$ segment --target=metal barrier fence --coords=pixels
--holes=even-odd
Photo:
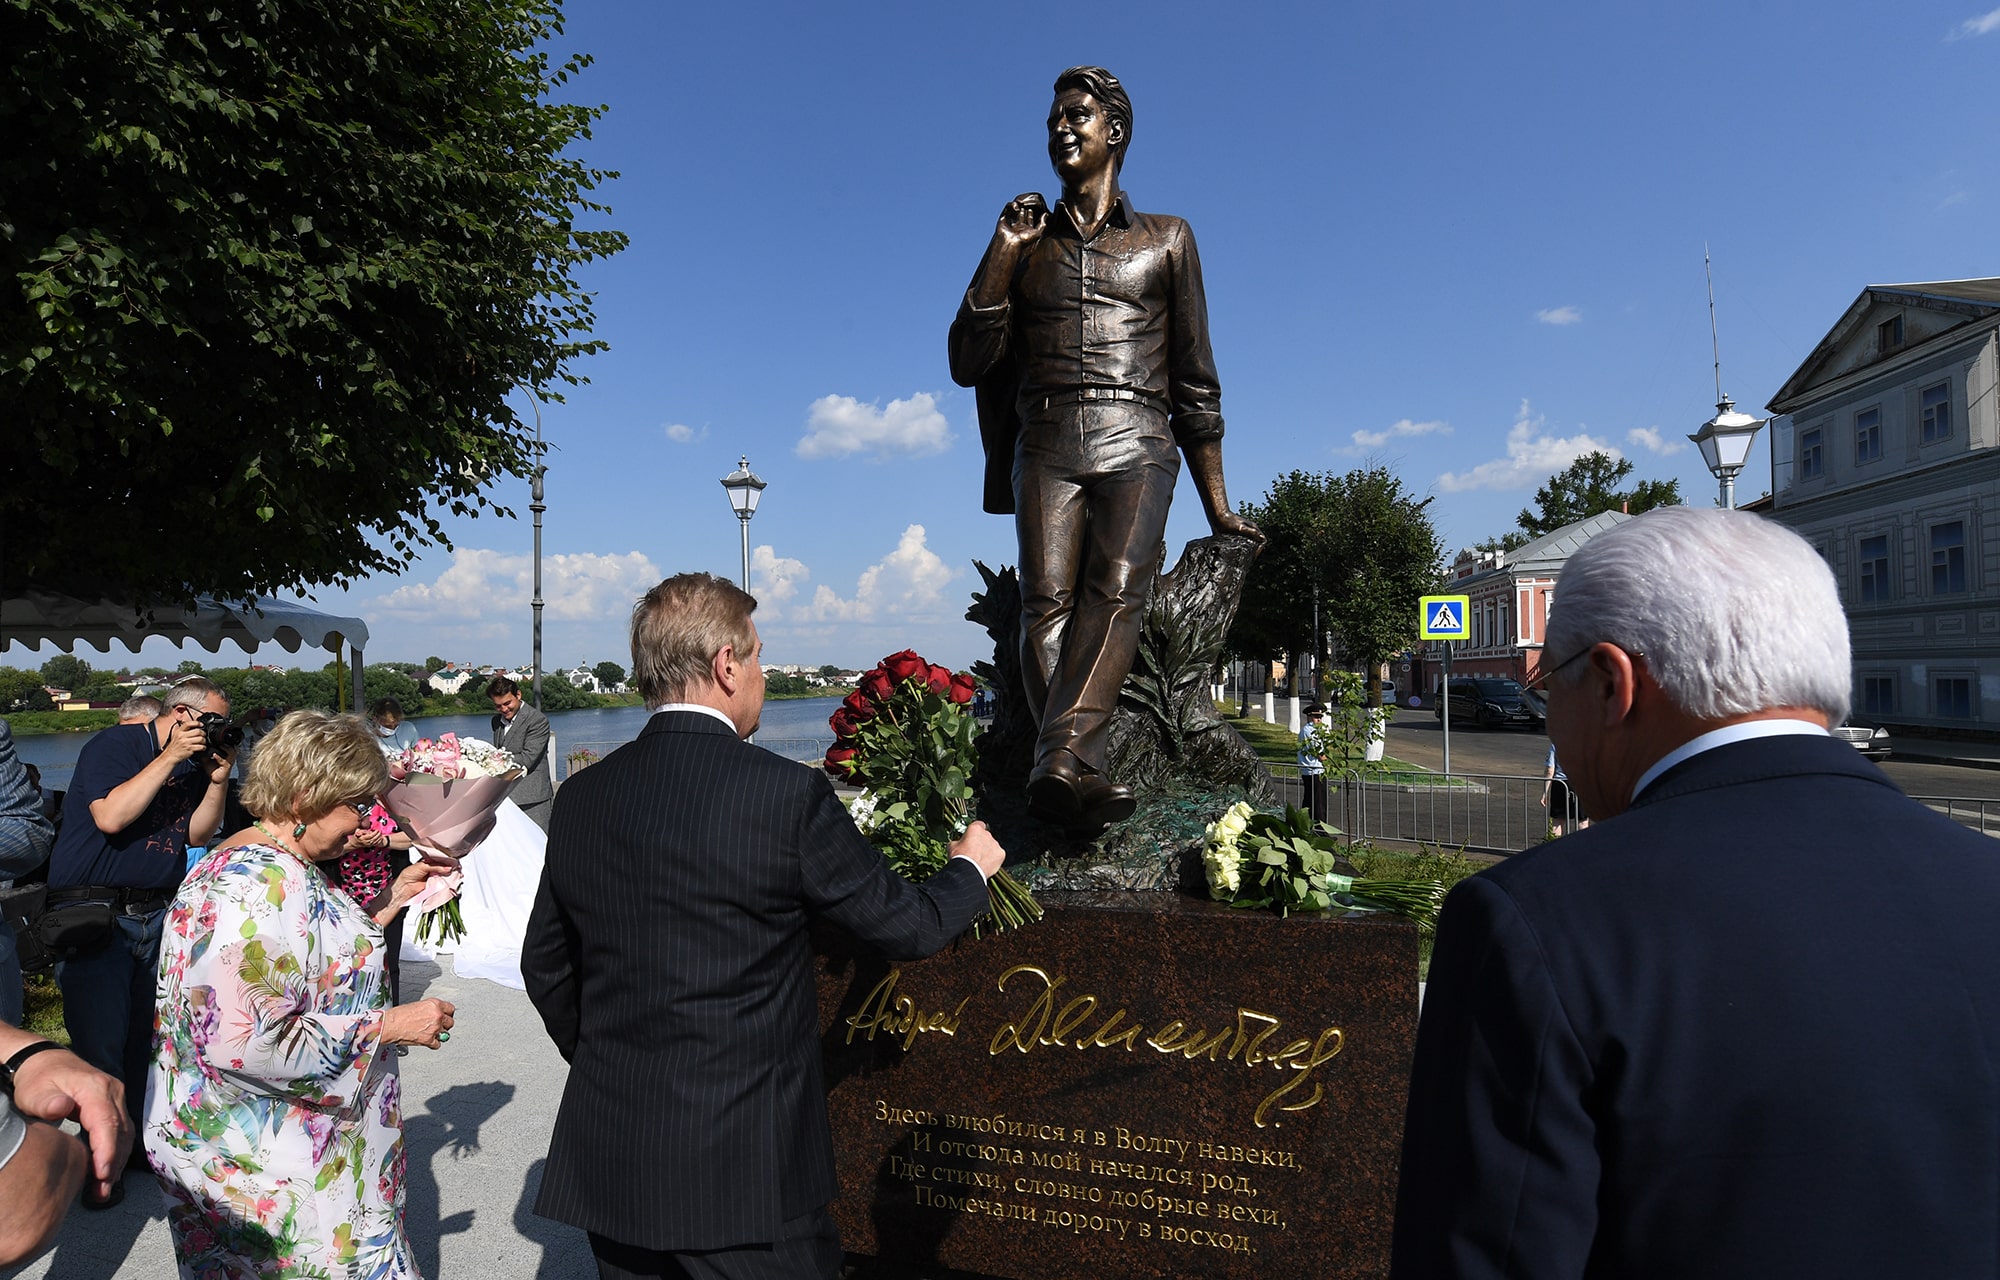
[[[1516,853],[1548,839],[1552,830],[1544,800],[1547,778],[1537,775],[1452,774],[1351,771],[1326,775],[1329,822],[1354,838],[1438,846],[1492,854]],[[1975,830],[2000,838],[2000,800],[1914,796],[1917,801]],[[795,760],[811,763],[821,759],[833,738],[760,738],[755,745]],[[1307,809],[1306,788],[1295,766],[1271,764],[1279,801]],[[625,741],[584,741],[563,747],[558,776],[567,777],[584,751],[600,759]],[[1573,829],[1578,818],[1576,797],[1571,794],[1562,817],[1565,830]]]
[[[1914,800],[1974,830],[1990,836],[2000,837],[2000,800],[1921,796],[1911,796]]]
[[[1454,773],[1348,771],[1326,774],[1328,821],[1353,838],[1430,845],[1493,854],[1517,853],[1550,837],[1550,815],[1544,804],[1548,781],[1545,777]],[[1305,783],[1294,767],[1272,766],[1282,801],[1308,809]],[[1577,803],[1573,793],[1557,816],[1567,831],[1578,821]]]

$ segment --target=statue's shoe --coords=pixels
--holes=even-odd
[[[1136,796],[1129,786],[1115,783],[1100,775],[1092,775],[1083,779],[1079,787],[1080,821],[1076,825],[1101,829],[1130,818],[1136,810]]]

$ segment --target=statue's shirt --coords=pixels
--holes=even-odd
[[[1191,229],[1178,217],[1134,212],[1123,192],[1097,235],[1085,239],[1063,203],[1051,211],[1043,235],[1018,264],[1007,302],[990,310],[974,307],[969,289],[951,331],[953,375],[961,385],[973,385],[1011,354],[1019,376],[1017,406],[1022,421],[1033,421],[1046,406],[1071,403],[1096,391],[1121,391],[1168,414],[1175,439],[1183,445],[1223,436],[1219,383],[1211,350],[1200,262]]]

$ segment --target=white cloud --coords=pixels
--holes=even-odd
[[[454,550],[451,564],[432,583],[410,582],[374,600],[371,607],[384,613],[431,621],[475,621],[526,609],[532,597],[533,565],[529,555],[463,547]],[[599,621],[625,618],[635,601],[664,576],[645,554],[634,551],[622,554],[560,554],[543,557],[543,592],[546,618],[557,621]]]
[[[708,437],[708,427],[697,429],[681,423],[671,423],[664,426],[664,434],[669,441],[676,444],[686,444],[700,442]]]
[[[1397,421],[1382,431],[1355,430],[1352,434],[1353,445],[1342,448],[1340,452],[1356,454],[1381,448],[1393,439],[1400,438],[1420,437],[1432,434],[1451,434],[1451,427],[1443,421],[1417,422],[1406,418]]]
[[[1640,446],[1658,456],[1669,456],[1680,452],[1688,447],[1689,442],[1683,438],[1668,438],[1656,427],[1631,428],[1627,433],[1626,438],[1628,444]]]
[[[800,457],[812,459],[871,453],[880,461],[943,452],[953,439],[947,422],[929,393],[916,393],[906,400],[891,400],[885,409],[878,404],[864,404],[851,397],[828,394],[810,405],[807,431],[795,448]]]
[[[1981,36],[2000,30],[2000,7],[1983,14],[1966,20],[1954,30],[1949,39],[1957,39]]]
[[[942,604],[942,590],[956,575],[926,544],[925,526],[912,524],[903,533],[894,552],[860,574],[853,599],[843,599],[828,586],[819,585],[810,604],[796,611],[797,620],[829,622],[876,622],[892,617],[918,617]]]
[[[780,604],[794,597],[800,584],[810,578],[810,571],[801,560],[777,556],[771,545],[760,545],[752,550],[751,567],[752,593],[765,608]],[[765,616],[776,616],[773,612]]]
[[[1616,460],[1624,455],[1617,448],[1582,431],[1570,438],[1547,435],[1545,419],[1531,416],[1529,402],[1523,400],[1515,422],[1507,434],[1505,457],[1482,462],[1466,472],[1447,472],[1438,476],[1438,486],[1448,492],[1487,489],[1497,490],[1524,489],[1538,485],[1579,458],[1593,452],[1604,452]]]
[[[1574,325],[1583,319],[1580,309],[1571,304],[1558,307],[1541,309],[1536,312],[1536,319],[1543,324],[1558,326]]]

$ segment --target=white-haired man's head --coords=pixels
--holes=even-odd
[[[1767,519],[1739,511],[1673,507],[1656,509],[1593,538],[1568,560],[1560,577],[1544,650],[1557,665],[1601,642],[1644,657],[1647,670],[1676,707],[1695,720],[1721,720],[1784,707],[1818,709],[1834,724],[1844,719],[1850,706],[1851,668],[1849,633],[1833,575],[1818,553],[1796,533]],[[1581,679],[1582,671],[1575,667],[1554,676],[1555,681]]]

